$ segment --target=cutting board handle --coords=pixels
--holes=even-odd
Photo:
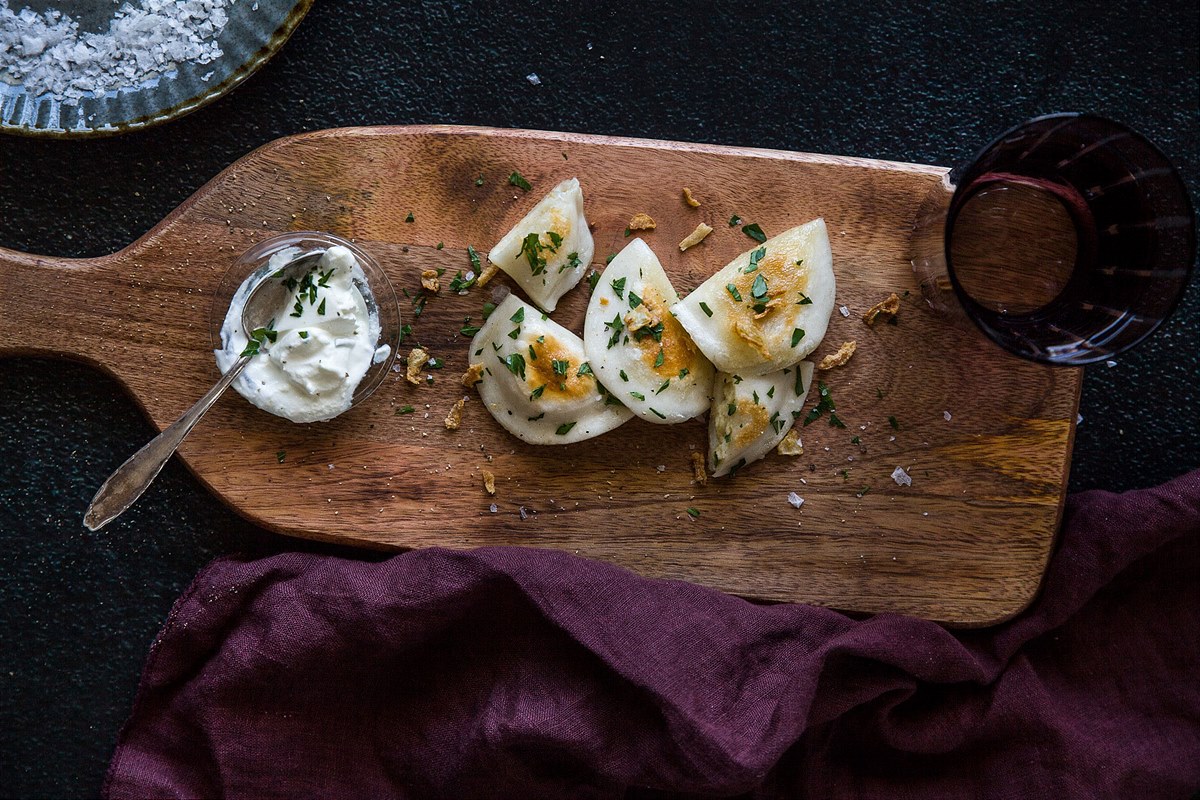
[[[128,322],[119,299],[113,296],[117,290],[109,281],[97,281],[100,276],[110,277],[119,266],[121,253],[97,258],[71,259],[36,255],[0,248],[0,297],[3,307],[0,311],[0,356],[37,356],[62,357],[85,361],[112,371],[111,348],[106,348],[99,332],[120,329]]]

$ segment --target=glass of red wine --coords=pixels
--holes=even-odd
[[[1008,131],[984,148],[968,165],[950,171],[924,201],[915,220],[910,253],[925,301],[937,311],[973,322],[987,337],[1011,353],[1035,361],[1059,365],[1081,365],[1108,359],[1144,340],[1173,313],[1191,277],[1196,248],[1195,217],[1185,185],[1165,156],[1150,142],[1128,127],[1095,115],[1066,113],[1038,117]]]

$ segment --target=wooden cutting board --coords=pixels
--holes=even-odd
[[[649,576],[689,580],[753,598],[816,603],[854,611],[908,613],[959,625],[982,625],[1006,619],[1026,606],[1037,590],[1061,517],[1082,371],[1036,365],[1007,355],[975,332],[947,325],[924,307],[905,252],[917,203],[945,172],[942,168],[829,156],[555,133],[451,127],[384,127],[316,132],[272,142],[229,167],[139,241],[108,257],[68,260],[0,251],[7,301],[0,319],[0,352],[77,358],[115,374],[159,429],[173,421],[217,379],[209,323],[211,300],[228,264],[252,243],[283,230],[325,230],[356,240],[386,268],[418,341],[446,362],[432,386],[413,387],[394,372],[370,399],[329,424],[296,425],[257,410],[233,392],[224,397],[185,443],[179,454],[199,479],[233,508],[266,528],[303,537],[387,547],[518,545],[555,548],[619,564]],[[596,243],[596,268],[627,242],[623,231],[634,212],[649,212],[659,227],[646,235],[682,295],[754,242],[727,221],[735,214],[772,234],[820,215],[829,226],[842,315],[836,312],[817,358],[853,338],[859,350],[848,366],[823,373],[847,430],[819,422],[803,429],[804,456],[770,456],[732,478],[694,485],[688,454],[705,449],[706,425],[654,426],[635,419],[603,437],[568,446],[532,448],[505,433],[460,382],[469,343],[458,331],[506,279],[461,297],[442,292],[416,320],[401,288],[415,294],[422,268],[468,269],[467,245],[485,253],[547,189],[571,175],[580,178]],[[895,325],[865,326],[859,315],[891,292],[909,292]],[[562,301],[554,319],[580,332],[588,291],[583,284]],[[676,245],[702,220],[716,229],[704,243],[682,254]],[[459,431],[442,426],[448,408],[465,393],[472,396]],[[534,183],[528,194],[506,183],[514,169]],[[896,465],[912,474],[912,487],[899,487],[890,477]],[[484,468],[497,475],[495,498],[481,489]],[[683,185],[704,203],[694,210],[681,201]],[[110,454],[114,468],[142,443],[130,441],[128,451]],[[788,505],[791,490],[805,498],[801,510]],[[395,415],[406,404],[419,413]]]

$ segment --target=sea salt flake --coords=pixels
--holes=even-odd
[[[947,422],[951,421],[952,417],[951,413],[947,410],[943,412],[943,416],[945,420]]]
[[[843,317],[850,317],[850,312],[847,306],[843,305],[838,309]]]
[[[912,486],[912,480],[909,474],[901,467],[897,466],[891,475],[896,484],[902,486]]]
[[[541,84],[541,80],[539,76],[535,73],[531,73],[525,77],[531,85],[537,86]]]
[[[805,500],[793,491],[788,493],[788,501],[791,506],[798,509],[802,506]]]

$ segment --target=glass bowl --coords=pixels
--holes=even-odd
[[[395,359],[401,331],[401,318],[394,290],[384,271],[372,257],[357,245],[330,233],[309,231],[283,233],[260,241],[240,255],[229,267],[218,286],[210,311],[209,328],[213,351],[222,349],[221,330],[234,295],[249,277],[256,283],[275,271],[269,264],[272,257],[292,247],[297,256],[305,252],[340,245],[350,250],[358,261],[367,280],[365,284],[357,276],[353,281],[364,299],[368,312],[379,317],[380,332],[376,347],[388,346],[387,355],[374,361],[359,383],[351,399],[351,409],[370,396],[386,377]]]

